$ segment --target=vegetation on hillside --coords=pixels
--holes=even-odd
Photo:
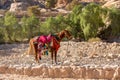
[[[44,34],[46,35],[50,33],[55,33],[60,31],[64,29],[68,29],[72,34],[75,39],[82,39],[87,41],[88,40],[92,38],[92,39],[94,38],[107,39],[111,37],[115,37],[120,36],[120,22],[119,24],[120,18],[120,10],[112,8],[113,9],[103,8],[99,5],[97,5],[92,3],[85,6],[81,5],[77,5],[73,8],[71,13],[65,16],[59,15],[55,17],[50,17],[43,22],[40,21],[37,16],[38,13],[34,13],[34,9],[32,8],[31,10],[30,8],[28,9],[32,11],[29,17],[23,17],[22,19],[18,20],[13,13],[6,13],[5,16],[6,17],[0,18],[0,42],[14,42],[19,41],[19,42],[23,41],[27,39],[28,40],[33,37],[36,36],[40,36],[38,35]],[[35,10],[36,8],[35,12],[37,9],[36,7]]]

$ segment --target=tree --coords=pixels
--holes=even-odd
[[[71,14],[68,15],[66,19],[66,23],[70,26],[72,33],[74,36],[74,38],[79,38],[77,39],[84,38],[83,36],[83,32],[81,28],[80,19],[80,17],[79,17],[82,12],[83,5],[76,5],[73,9]]]
[[[0,18],[0,43],[4,42],[4,18]]]
[[[112,31],[110,32],[110,36],[120,36],[120,21],[119,23],[120,19],[120,10],[118,9],[113,8],[111,9],[110,10],[109,17],[111,24],[108,26],[110,27]]]
[[[17,28],[18,22],[18,21],[15,16],[14,14],[8,12],[5,14],[4,23],[4,37],[6,41],[15,41],[16,37],[17,33],[16,35],[17,30],[18,26]]]
[[[29,39],[33,37],[35,34],[36,36],[38,31],[36,30],[39,30],[39,20],[40,19],[36,18],[37,17],[33,15],[29,17],[30,18],[23,17],[21,20],[22,31],[25,36],[23,36]],[[36,32],[35,33],[35,31],[36,31]]]
[[[42,25],[40,29],[42,33],[46,34],[59,32],[60,31],[66,28],[67,26],[64,22],[64,17],[60,15],[56,16],[55,18],[51,17],[48,18]]]

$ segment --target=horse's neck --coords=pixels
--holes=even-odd
[[[60,41],[66,36],[63,34],[59,35],[58,36]]]

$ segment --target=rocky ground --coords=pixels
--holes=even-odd
[[[42,59],[39,64],[35,62],[34,57],[35,56],[29,55],[29,56],[24,54],[27,50],[29,45],[27,44],[1,44],[0,47],[0,65],[2,65],[12,67],[28,67],[45,66],[49,67],[62,66],[70,66],[87,67],[95,67],[99,68],[108,67],[120,67],[120,43],[112,42],[114,43],[98,42],[76,42],[71,41],[67,42],[61,42],[61,46],[58,52],[57,59],[58,57],[58,64],[52,64],[51,61],[50,55],[47,56],[45,55],[42,56]],[[5,78],[5,80],[9,80],[9,79],[14,80],[13,78],[15,78],[16,80],[15,76],[17,76],[21,77],[20,80],[24,80],[24,77],[28,77],[26,78],[29,80],[29,77],[27,76],[22,77],[19,75],[15,75],[14,74],[12,79],[11,77],[13,75],[8,74],[5,75],[5,73],[3,76],[7,76],[2,78],[1,76],[3,74],[0,74],[0,79],[3,80],[4,80],[3,78]],[[37,79],[32,79],[34,80],[42,79],[42,78],[37,77],[35,78]],[[46,80],[48,78],[44,79]],[[18,78],[17,80],[19,80]]]
[[[10,74],[0,74],[0,80],[76,80],[76,79],[70,78],[41,78],[37,76],[33,77],[33,76],[22,75]],[[85,80],[83,79],[77,79],[78,80]],[[89,80],[89,79],[88,78],[88,80]]]

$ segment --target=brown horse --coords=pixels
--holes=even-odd
[[[51,52],[52,64],[53,62],[53,57],[55,60],[56,65],[57,63],[57,52],[60,46],[60,43],[65,36],[67,39],[72,39],[72,37],[70,33],[68,32],[70,31],[64,30],[60,32],[54,36],[54,34],[51,41],[50,50],[51,48]]]
[[[53,56],[55,59],[55,63],[57,63],[57,52],[60,46],[60,44],[61,40],[65,37],[67,37],[67,39],[71,39],[72,37],[70,33],[68,33],[70,32],[66,30],[62,30],[62,31],[54,35],[49,35],[49,38],[51,39],[48,40],[49,48],[51,52],[52,64],[53,62]],[[29,47],[28,54],[31,54],[31,51],[34,52],[32,54],[35,55],[35,58],[37,62],[39,62],[38,53],[37,45],[38,46],[37,40],[41,37],[37,37],[30,39],[29,45],[31,45]]]

